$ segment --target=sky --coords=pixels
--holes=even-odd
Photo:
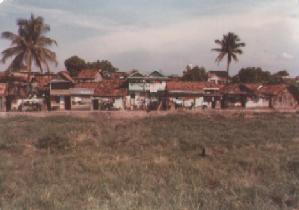
[[[29,18],[31,13],[44,17],[46,23],[50,24],[51,32],[47,35],[57,40],[59,46],[52,49],[57,53],[59,65],[51,68],[53,71],[64,70],[64,59],[76,54],[88,61],[103,60],[109,60],[122,71],[138,69],[144,72],[159,70],[166,74],[180,74],[188,64],[203,66],[208,70],[225,70],[225,62],[219,64],[215,63],[216,53],[210,50],[216,47],[214,40],[222,38],[223,34],[231,31],[237,34],[247,45],[244,49],[244,54],[239,57],[239,62],[232,64],[231,71],[234,75],[241,67],[260,67],[271,72],[286,69],[293,75],[299,75],[299,0],[129,0],[44,0],[4,0],[0,5],[0,31],[11,31],[16,32],[16,18]],[[0,52],[11,44],[6,40],[0,39]],[[0,64],[0,69],[6,68],[7,64]]]

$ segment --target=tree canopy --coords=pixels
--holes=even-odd
[[[271,73],[267,71],[263,71],[260,67],[249,67],[245,68],[242,68],[239,72],[237,76],[239,82],[246,83],[254,83],[265,82],[269,82],[271,79]],[[233,78],[233,80],[236,80],[236,78]]]
[[[182,80],[187,81],[207,81],[208,77],[207,73],[204,67],[201,67],[197,66],[193,67],[187,66],[185,72],[184,70]]]
[[[113,65],[110,61],[106,60],[98,60],[94,62],[87,62],[83,59],[78,56],[75,55],[65,60],[65,66],[72,76],[77,76],[80,70],[85,69],[101,69],[104,74],[107,75],[108,75],[113,72],[117,71],[119,70],[115,67]]]
[[[275,72],[277,73],[270,74],[272,73],[268,71],[264,71],[262,68],[258,67],[249,67],[245,68],[242,68],[237,75],[234,76],[232,80],[236,83],[236,82],[247,83],[269,83],[274,84],[283,82],[283,77],[285,76],[289,76],[289,74],[286,70]]]
[[[77,56],[73,56],[71,57],[67,59],[66,59],[64,63],[66,68],[69,72],[71,76],[76,77],[78,75],[79,71],[85,68],[86,68],[86,64],[85,60]]]

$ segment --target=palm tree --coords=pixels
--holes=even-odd
[[[229,81],[229,71],[230,65],[232,61],[233,60],[237,62],[238,62],[238,58],[237,55],[243,53],[241,47],[245,47],[245,43],[241,42],[240,43],[240,38],[235,34],[231,32],[227,33],[229,34],[223,35],[223,40],[215,40],[215,43],[221,47],[219,48],[215,48],[211,50],[218,52],[219,54],[216,59],[216,62],[220,63],[226,55],[227,57],[227,84]]]
[[[2,62],[5,63],[7,59],[12,58],[12,61],[8,69],[16,71],[22,68],[26,67],[28,72],[28,79],[29,81],[32,69],[33,62],[40,70],[42,74],[45,67],[48,72],[50,71],[49,66],[49,62],[57,65],[56,54],[48,48],[56,44],[56,47],[58,42],[44,35],[50,31],[50,26],[44,23],[44,19],[40,16],[36,17],[32,14],[29,19],[17,19],[18,32],[16,34],[8,31],[2,33],[2,38],[6,39],[11,41],[11,46],[7,49],[2,52]]]

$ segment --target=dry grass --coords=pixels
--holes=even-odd
[[[0,208],[4,210],[30,209],[34,210],[53,209],[116,209],[150,209],[155,210],[164,209],[191,210],[200,209],[211,210],[258,209],[262,210],[299,209],[299,115],[257,115],[248,117],[243,115],[228,117],[219,116],[181,115],[133,120],[111,120],[103,118],[97,119],[92,118],[86,119],[66,117],[34,118],[22,117],[0,120]],[[206,148],[207,157],[201,157],[202,147]]]

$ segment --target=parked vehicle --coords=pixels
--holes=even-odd
[[[42,109],[43,103],[43,99],[34,98],[32,99],[19,99],[17,104],[19,104],[17,109],[18,111],[27,112],[34,112],[41,111]]]

